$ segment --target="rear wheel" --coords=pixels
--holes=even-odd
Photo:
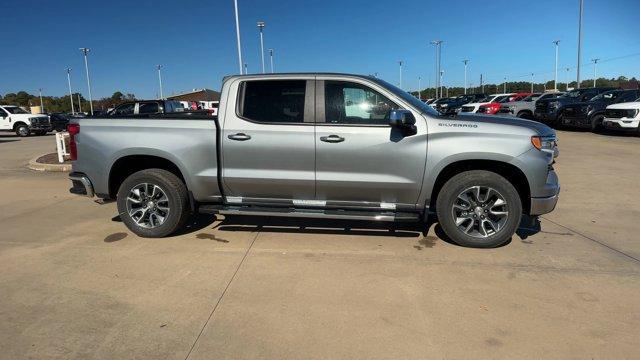
[[[15,129],[16,135],[20,136],[21,137],[26,137],[30,135],[30,130],[28,126],[24,124],[19,124]]]
[[[480,170],[462,172],[445,183],[437,197],[436,210],[439,222],[445,233],[456,243],[463,246],[483,248],[495,247],[504,244],[512,237],[519,224],[522,212],[522,206],[520,197],[514,186],[502,176],[492,172]]]
[[[119,215],[127,227],[138,236],[154,238],[167,236],[182,227],[189,216],[188,195],[185,184],[174,174],[162,169],[147,169],[135,173],[126,178],[120,187],[117,196],[117,204]]]

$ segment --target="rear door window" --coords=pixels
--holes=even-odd
[[[304,117],[306,80],[261,80],[259,81],[245,81],[242,85],[241,91],[243,92],[242,100],[239,104],[238,115],[250,121],[265,123],[304,123]]]

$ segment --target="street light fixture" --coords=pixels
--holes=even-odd
[[[558,58],[559,44],[560,40],[556,40],[552,42],[555,44],[555,69],[554,86],[554,90],[557,91],[557,87],[558,67]]]
[[[441,91],[439,94],[440,89],[440,79],[441,73],[440,64],[441,54],[440,56],[441,50],[441,44],[444,42],[441,40],[434,40],[429,43],[436,46],[435,51],[436,82],[435,87],[436,91],[435,98],[439,98],[439,95],[442,96],[442,95]]]
[[[260,38],[261,60],[262,64],[262,71],[263,75],[266,72],[265,69],[264,48],[263,35],[263,30],[265,26],[265,22],[263,21],[258,21],[257,24],[258,30],[259,28]]]
[[[464,63],[464,94],[467,94],[467,63],[470,61],[467,59],[461,61]]]
[[[274,49],[271,48],[267,51],[269,51],[270,57],[271,73],[274,73],[274,64],[273,57]]]
[[[236,31],[237,43],[238,61],[240,74],[242,75],[243,71],[243,64],[241,46],[239,24],[238,7],[237,0],[234,0],[235,19]]]
[[[159,84],[160,94],[160,99],[164,99],[163,92],[163,87],[161,74],[161,70],[163,67],[164,66],[159,64],[155,67],[157,67]]]
[[[88,54],[91,50],[88,48],[80,48],[80,51],[83,53],[84,57],[86,73],[87,82],[89,99],[90,109],[90,113],[93,117],[93,108],[92,99],[91,86],[89,73],[88,62]]]
[[[72,115],[75,114],[74,103],[72,95],[72,91],[70,78],[70,74],[72,70],[71,68],[67,68],[66,70],[67,72],[68,84],[70,97],[71,107],[71,111]]]
[[[594,65],[594,74],[593,85],[594,89],[596,87],[597,71],[597,62],[601,59],[597,58],[591,59]]]

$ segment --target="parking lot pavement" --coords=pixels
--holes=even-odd
[[[102,205],[69,194],[65,174],[36,173],[24,167],[30,158],[48,151],[53,138],[0,139],[0,294],[0,358],[171,358],[175,359],[300,358],[636,358],[640,318],[640,248],[636,222],[640,214],[637,160],[640,154],[640,138],[600,136],[588,133],[559,132],[561,152],[557,165],[563,188],[557,210],[541,218],[541,230],[522,228],[509,244],[496,249],[483,250],[462,248],[440,240],[438,225],[389,228],[382,224],[241,217],[226,218],[196,217],[184,233],[167,239],[141,239],[132,234],[118,220],[114,203]]]

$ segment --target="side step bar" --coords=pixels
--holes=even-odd
[[[318,218],[333,219],[356,220],[399,222],[415,222],[420,221],[420,214],[416,213],[402,212],[393,212],[387,211],[383,212],[350,210],[299,209],[295,208],[282,208],[251,206],[206,205],[200,205],[197,212],[208,214],[235,215],[268,216],[275,216],[305,218]]]

